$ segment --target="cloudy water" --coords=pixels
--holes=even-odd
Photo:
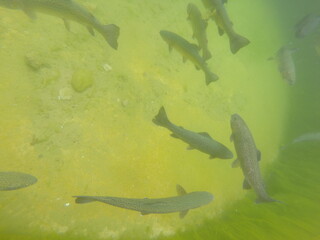
[[[177,1],[87,0],[30,0],[18,1],[0,0],[0,174],[1,178],[0,201],[0,233],[1,239],[170,239],[260,239],[320,240],[320,190],[319,109],[320,67],[320,4],[316,1],[285,0],[281,1],[245,0],[233,1],[203,0]],[[241,116],[242,122],[237,125],[231,116]],[[85,196],[77,200],[72,196]]]

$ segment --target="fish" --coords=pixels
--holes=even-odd
[[[295,37],[298,38],[303,38],[311,34],[316,31],[319,27],[320,23],[320,15],[318,14],[308,14],[299,21],[295,26]]]
[[[296,82],[296,73],[294,60],[292,54],[292,53],[296,51],[296,49],[293,49],[286,45],[282,47],[277,51],[276,57],[278,64],[278,70],[280,73],[283,79],[290,85],[294,85]]]
[[[183,187],[179,185],[176,186],[178,196],[172,197],[151,199],[147,198],[140,199],[136,198],[127,198],[104,196],[75,196],[75,203],[82,204],[97,201],[105,203],[114,206],[140,212],[142,215],[153,214],[161,214],[179,212],[180,219],[181,218],[185,217],[189,210],[201,207],[201,206],[209,204],[214,198],[212,194],[208,192],[203,191],[199,191],[187,193]]]
[[[250,42],[248,39],[235,32],[233,28],[233,23],[232,23],[224,6],[224,1],[220,0],[202,0],[202,2],[205,8],[208,9],[209,13],[211,17],[215,22],[218,28],[220,36],[221,35],[223,35],[225,31],[229,39],[230,49],[233,54],[237,53],[240,49],[248,45]]]
[[[205,76],[206,85],[208,85],[212,82],[216,82],[219,78],[217,75],[210,71],[207,64],[203,58],[199,55],[198,51],[199,49],[197,45],[189,43],[187,40],[180,36],[172,32],[163,30],[160,33],[160,34],[162,38],[169,46],[169,50],[171,53],[172,48],[176,49],[183,57],[183,61],[184,63],[187,59],[194,63],[195,66],[197,70],[201,70],[200,69],[204,72]]]
[[[120,33],[120,29],[117,25],[113,24],[103,25],[96,19],[96,17],[85,8],[79,4],[72,0],[0,0],[0,6],[12,9],[22,10],[25,13],[32,19],[36,19],[36,12],[40,12],[61,18],[64,22],[66,28],[70,31],[69,19],[85,26],[86,26],[91,35],[95,35],[94,29],[101,34],[108,43],[113,49],[118,49],[118,43],[117,41]]]
[[[0,191],[6,191],[15,190],[27,187],[36,183],[37,182],[37,178],[29,174],[24,173],[20,172],[0,172]]]
[[[206,29],[208,24],[206,23],[208,22],[203,19],[202,18],[201,13],[195,4],[191,3],[189,3],[187,7],[188,16],[187,20],[189,20],[190,21],[193,32],[193,38],[196,38],[200,49],[202,50],[202,55],[203,59],[207,60],[211,58],[212,56],[209,50],[208,49],[208,42],[207,38]]]
[[[233,158],[233,153],[225,146],[212,138],[208,133],[204,132],[197,133],[186,129],[182,127],[177,126],[169,121],[165,110],[163,106],[162,106],[157,114],[152,121],[157,125],[161,126],[166,128],[172,132],[171,136],[179,139],[189,144],[188,150],[196,149],[204,153],[209,154],[210,159],[216,158],[225,159],[229,159]]]
[[[257,148],[253,137],[247,125],[243,119],[237,114],[233,114],[231,117],[230,123],[232,131],[232,134],[230,138],[234,145],[237,155],[237,159],[233,162],[232,167],[241,167],[243,173],[245,178],[243,184],[243,189],[249,189],[253,188],[257,196],[256,203],[271,202],[281,202],[274,199],[269,196],[266,191],[265,188],[260,171],[259,162],[261,158],[261,152]]]

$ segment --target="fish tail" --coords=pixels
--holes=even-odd
[[[274,199],[268,196],[265,197],[259,196],[256,200],[255,202],[258,204],[263,203],[272,202],[276,202],[284,204],[284,202]]]
[[[212,56],[209,50],[207,49],[203,49],[203,58],[205,61],[210,59]]]
[[[118,43],[117,41],[120,33],[120,29],[117,25],[111,24],[107,24],[109,25],[103,25],[100,27],[100,31],[99,31],[103,36],[108,43],[112,48],[117,49],[118,47]]]
[[[209,70],[206,70],[205,73],[205,77],[206,85],[208,85],[212,82],[214,82],[218,80],[219,78],[217,75]]]
[[[166,127],[171,124],[171,123],[168,118],[165,110],[163,106],[162,106],[159,111],[157,115],[156,115],[152,121],[157,125],[161,126]]]
[[[239,50],[249,44],[251,42],[248,39],[240,35],[235,33],[230,39],[230,48],[232,53],[234,54],[238,52],[238,50]]]
[[[95,201],[97,201],[91,197],[85,196],[72,196],[76,198],[75,201],[75,203],[81,204],[88,203]]]

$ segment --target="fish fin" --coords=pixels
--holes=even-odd
[[[234,35],[230,37],[229,41],[230,45],[230,49],[233,54],[237,53],[240,49],[248,45],[251,42],[248,39],[238,34],[234,34]]]
[[[260,161],[261,159],[261,151],[257,149],[257,160]]]
[[[35,12],[33,11],[32,10],[32,9],[25,7],[24,6],[23,11],[31,20],[36,20],[37,18],[37,16]]]
[[[234,135],[232,133],[230,136],[230,141],[233,142],[234,140]]]
[[[233,169],[234,168],[240,167],[240,163],[239,159],[235,159],[232,163],[231,165]]]
[[[91,197],[87,196],[72,196],[76,198],[75,201],[75,203],[82,204],[91,202],[96,201],[96,200]]]
[[[180,185],[178,183],[176,186],[176,190],[179,197],[180,196],[187,194],[186,190]]]
[[[179,212],[179,215],[180,219],[184,218],[187,214],[189,210],[187,210]]]
[[[70,25],[69,21],[68,21],[65,19],[63,19],[64,24],[66,29],[70,32],[71,30],[70,29]]]
[[[171,135],[170,133],[170,136],[175,138],[179,138],[176,134],[172,133]]]
[[[212,59],[212,56],[209,50],[208,49],[204,49],[206,50],[203,50],[203,59],[206,61],[210,59],[211,57]]]
[[[147,215],[151,213],[147,212],[143,211],[142,210],[141,215]]]
[[[224,34],[224,30],[220,27],[218,27],[218,31],[220,37],[221,36]]]
[[[187,59],[184,55],[183,57],[183,62],[184,64],[187,60]]]
[[[94,30],[91,26],[87,26],[87,29],[92,36],[95,36],[95,34]]]
[[[218,80],[219,78],[216,74],[210,71],[206,71],[205,73],[205,77],[206,85],[208,85],[212,82],[214,82]]]
[[[196,69],[196,70],[200,70],[200,67],[196,65],[194,65]]]
[[[159,110],[158,114],[154,117],[152,121],[157,125],[164,127],[166,127],[169,123],[170,125],[170,122],[168,118],[165,110],[163,106],[159,109]]]
[[[118,44],[117,41],[120,34],[120,29],[117,25],[113,24],[108,24],[110,25],[102,25],[98,30],[100,34],[102,34],[105,39],[112,48],[116,49],[118,48]]]
[[[255,203],[259,204],[262,203],[272,202],[276,202],[280,203],[285,204],[284,202],[274,199],[268,196],[266,197],[261,197],[259,196],[255,201]]]
[[[243,189],[247,190],[251,189],[251,185],[250,184],[246,179],[246,177],[243,182]]]
[[[192,146],[190,144],[187,148],[187,150],[191,150],[196,149]]]
[[[206,132],[198,132],[198,134],[200,134],[202,136],[212,139],[212,137]]]
[[[212,155],[211,155],[210,154],[209,159],[213,159],[217,157]]]

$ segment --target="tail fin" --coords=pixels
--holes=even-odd
[[[203,49],[203,58],[205,61],[210,59],[212,56],[209,50],[207,49]]]
[[[120,33],[120,29],[117,25],[111,24],[107,25],[105,25],[101,26],[100,31],[99,31],[112,48],[116,49],[118,48],[118,44],[117,41]]]
[[[217,75],[209,70],[206,70],[205,73],[205,77],[206,85],[208,85],[212,82],[214,82],[218,80],[219,78]]]
[[[258,204],[263,203],[272,202],[276,202],[284,204],[284,202],[274,199],[270,197],[258,197],[255,202]]]
[[[76,198],[75,201],[75,203],[81,204],[85,203],[89,203],[95,201],[97,201],[91,197],[87,196],[72,196]]]
[[[229,40],[230,42],[230,47],[231,51],[233,54],[237,53],[240,49],[244,47],[250,43],[250,41],[246,38],[240,35],[235,33],[232,37],[231,36]]]
[[[170,123],[169,119],[168,118],[165,110],[163,106],[162,106],[159,111],[157,115],[156,115],[152,121],[157,125],[165,127],[169,125]]]

